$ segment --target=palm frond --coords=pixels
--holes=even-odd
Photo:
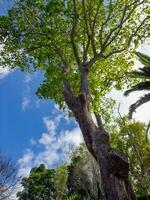
[[[131,120],[133,113],[133,111],[134,113],[136,109],[142,105],[148,102],[149,100],[150,102],[150,93],[149,93],[147,94],[146,94],[140,98],[140,99],[130,106],[129,111],[129,117]]]
[[[148,55],[138,52],[136,52],[137,57],[138,55],[139,60],[143,65],[150,66],[150,57]]]
[[[150,81],[144,81],[146,82],[142,82],[137,84],[133,86],[129,89],[124,92],[124,95],[127,96],[132,92],[137,91],[150,90]]]
[[[131,75],[135,75],[138,79],[141,74],[146,76],[146,77],[150,78],[150,66],[143,66],[145,67],[140,68],[137,70],[135,70],[130,73]]]
[[[129,73],[128,74],[130,78],[139,78],[146,79],[150,79],[150,73],[140,71],[136,70],[134,71],[133,71]]]
[[[134,72],[129,73],[129,76],[132,78],[137,78],[146,79],[150,79],[150,74],[148,74],[144,72],[136,71],[132,71]]]

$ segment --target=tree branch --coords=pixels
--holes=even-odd
[[[102,53],[103,50],[103,29],[104,27],[108,22],[111,18],[112,10],[111,12],[112,6],[112,0],[110,0],[109,7],[109,13],[105,21],[102,23],[101,28],[99,32],[100,38],[100,49]]]
[[[82,4],[84,16],[85,25],[84,30],[85,28],[85,32],[87,36],[88,40],[86,45],[84,45],[83,56],[83,62],[86,62],[87,58],[87,55],[88,49],[90,45],[91,37],[89,31],[87,20],[86,12],[85,7],[85,2],[86,1],[82,0]]]
[[[81,64],[80,58],[78,52],[77,47],[75,42],[75,38],[77,26],[79,15],[78,17],[76,5],[76,0],[73,0],[73,9],[74,13],[73,24],[71,32],[71,40],[73,52],[77,62],[78,66],[82,65]]]
[[[102,117],[98,114],[96,113],[94,113],[97,123],[98,126],[100,130],[104,130],[103,125],[101,118]]]

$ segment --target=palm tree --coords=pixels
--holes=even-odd
[[[139,61],[145,66],[136,70],[131,72],[131,77],[138,78],[142,78],[143,80],[143,81],[133,86],[129,89],[126,91],[125,91],[124,95],[127,96],[132,92],[137,91],[150,91],[150,57],[142,53],[138,52],[136,52],[137,57],[138,55]],[[129,111],[129,118],[132,118],[132,115],[138,107],[149,101],[150,101],[150,92],[139,98],[135,103],[130,106]]]

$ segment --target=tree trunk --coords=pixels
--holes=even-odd
[[[128,161],[126,156],[112,149],[109,142],[109,136],[107,132],[103,129],[98,128],[93,121],[93,120],[88,110],[88,107],[86,103],[86,97],[84,94],[80,94],[78,97],[74,98],[69,97],[66,93],[65,98],[67,104],[74,114],[75,117],[79,125],[84,138],[85,143],[88,149],[96,160],[99,166],[101,174],[102,183],[102,187],[104,191],[105,197],[106,200],[136,200],[136,196],[135,196],[131,186],[128,178],[129,170],[129,166]]]

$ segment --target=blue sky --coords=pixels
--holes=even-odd
[[[10,73],[5,77],[1,73],[0,78],[0,136],[0,146],[9,156],[17,161],[22,158],[27,156],[33,154],[32,161],[29,166],[28,159],[25,164],[28,168],[41,162],[43,162],[51,167],[57,165],[64,160],[67,152],[67,148],[78,145],[82,139],[76,124],[73,120],[66,117],[63,112],[58,110],[57,106],[55,105],[53,101],[40,99],[35,95],[36,90],[43,79],[42,73],[38,72],[33,74],[26,73],[22,73],[19,68],[14,71]],[[45,153],[48,158],[44,158],[35,161],[41,153]],[[51,159],[51,156],[53,156],[53,162],[50,161],[49,163],[45,160]],[[71,137],[74,137],[75,140],[71,141]],[[52,151],[55,155],[51,155]],[[56,145],[57,149],[53,146]],[[49,141],[52,139],[54,141]],[[74,136],[71,135],[74,133]],[[74,132],[76,129],[76,133]]]
[[[19,165],[19,175],[26,176],[29,172],[32,167],[41,163],[43,163],[50,167],[55,167],[60,163],[65,161],[69,152],[71,148],[77,146],[82,140],[81,133],[74,120],[67,118],[62,111],[59,111],[57,107],[53,101],[40,99],[35,95],[35,93],[38,87],[43,80],[43,75],[41,72],[31,73],[33,74],[26,73],[22,73],[19,68],[14,70],[10,72],[8,68],[3,69],[0,65],[0,148],[12,159],[16,161]],[[5,15],[9,6],[14,2],[10,0],[0,0],[0,14]]]

